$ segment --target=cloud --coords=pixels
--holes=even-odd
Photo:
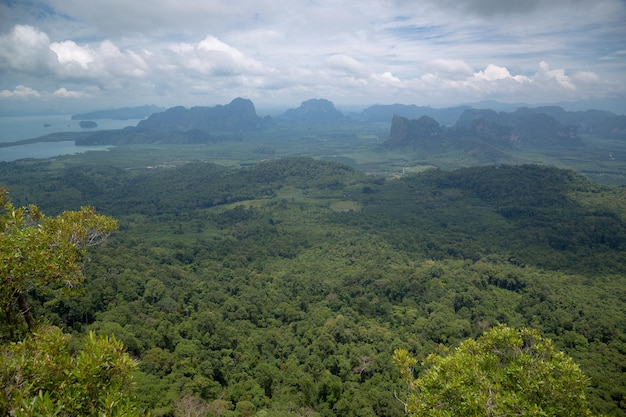
[[[81,99],[90,98],[98,93],[98,89],[94,87],[88,88],[82,91],[70,90],[65,87],[58,88],[58,89],[51,93],[43,91],[38,91],[30,87],[22,85],[17,85],[14,90],[0,90],[0,99],[18,99],[22,100],[27,99],[39,99],[45,101],[56,98],[69,99]]]
[[[31,26],[19,25],[15,25],[9,34],[0,35],[0,71],[15,71],[35,75],[48,75],[54,61],[54,55],[49,48],[50,40],[46,34]]]
[[[521,83],[531,81],[528,77],[520,75],[512,76],[507,68],[494,65],[495,64],[489,64],[486,69],[477,72],[473,75],[476,79],[488,81],[493,81],[511,79]]]
[[[354,58],[350,56],[343,54],[334,54],[326,60],[326,63],[330,68],[335,69],[360,78],[364,78],[370,76],[370,71],[361,63]]]
[[[597,0],[592,3],[586,0],[553,0],[549,1],[537,0],[526,0],[522,1],[504,0],[467,0],[463,1],[447,0],[437,0],[435,1],[427,2],[435,7],[450,11],[455,11],[461,14],[488,17],[499,17],[510,15],[516,16],[540,13],[541,14],[557,10],[579,9],[600,8],[614,7],[619,4],[619,0]],[[406,3],[406,0],[400,0],[400,3]]]
[[[258,61],[245,55],[237,49],[223,42],[214,36],[210,35],[198,44],[197,49],[199,52],[198,56],[207,64],[209,68],[217,74],[250,73],[257,74],[271,72],[271,70],[265,67]]]
[[[573,90],[577,88],[572,82],[569,76],[566,75],[564,69],[560,69],[550,70],[549,64],[542,60],[539,65],[540,69],[537,73],[535,77],[539,80],[554,80],[562,87],[569,90]]]
[[[82,99],[118,101],[122,104],[153,102],[163,105],[187,105],[218,104],[240,95],[261,103],[297,103],[305,99],[324,96],[340,104],[400,102],[435,105],[448,105],[491,98],[535,103],[626,93],[626,63],[623,59],[626,5],[616,0],[598,0],[592,4],[579,0],[566,0],[517,2],[488,0],[451,1],[365,0],[315,0],[311,2],[240,0],[236,7],[218,0],[194,0],[138,2],[123,0],[41,0],[1,4],[0,13],[9,8],[10,23],[0,28],[0,90],[15,91],[16,85],[29,86],[40,93],[40,101],[64,97],[64,103]]]
[[[473,68],[462,59],[449,59],[439,58],[426,63],[425,68],[427,69],[428,73],[435,74],[442,77],[454,79],[464,78],[473,73]]]
[[[577,83],[588,84],[598,84],[601,80],[599,75],[594,72],[588,71],[583,71],[575,73],[572,77],[572,80]]]
[[[69,98],[73,99],[78,98],[87,98],[92,96],[88,93],[83,91],[71,91],[67,89],[64,87],[62,87],[53,92],[52,95],[56,97],[63,98]]]
[[[69,41],[55,42],[49,45],[49,47],[57,56],[58,62],[63,65],[72,65],[76,64],[82,68],[87,69],[88,65],[95,61],[94,53],[90,48],[78,46],[75,42],[68,40]]]
[[[15,98],[19,99],[32,98],[37,98],[41,96],[39,92],[29,87],[22,85],[17,85],[13,91],[5,90],[0,90],[0,98]]]

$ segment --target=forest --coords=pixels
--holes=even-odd
[[[394,362],[394,350],[403,349],[415,359],[415,375],[424,372],[429,355],[458,345],[499,325],[535,329],[573,359],[589,379],[585,395],[594,414],[626,416],[626,187],[601,185],[574,171],[537,164],[475,166],[448,170],[435,168],[391,177],[372,174],[338,162],[302,157],[282,157],[238,168],[204,161],[165,165],[133,166],[85,157],[0,163],[0,186],[8,189],[15,206],[35,204],[50,217],[88,205],[117,221],[118,227],[101,246],[86,251],[83,284],[72,292],[32,288],[27,294],[33,315],[75,337],[96,334],[115,337],[138,364],[133,372],[134,401],[139,409],[154,416],[404,416],[407,387],[402,370]],[[3,342],[8,337],[3,321]]]

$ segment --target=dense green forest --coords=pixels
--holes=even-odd
[[[598,185],[573,171],[537,165],[471,167],[450,171],[434,169],[389,180],[337,163],[304,158],[282,158],[238,169],[202,162],[150,169],[91,162],[27,161],[0,164],[0,186],[9,188],[15,205],[36,204],[50,216],[89,205],[118,221],[119,227],[100,248],[88,254],[84,285],[76,292],[30,291],[33,312],[75,336],[92,331],[117,337],[139,363],[135,376],[138,406],[156,416],[403,416],[406,385],[393,361],[394,349],[406,349],[419,363],[442,346],[454,347],[498,324],[536,329],[574,359],[591,381],[587,395],[593,412],[621,416],[626,413],[626,187]]]

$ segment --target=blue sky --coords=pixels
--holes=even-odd
[[[359,0],[230,0],[152,0],[140,1],[118,0],[0,0],[0,111],[52,109],[72,111],[151,104],[166,106],[222,105],[239,96],[252,99],[258,108],[292,107],[309,98],[328,98],[339,107],[399,103],[439,107],[490,100],[512,103],[540,104],[584,101],[606,107],[626,102],[626,0]]]

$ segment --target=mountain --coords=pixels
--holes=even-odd
[[[595,126],[594,133],[602,135],[609,138],[618,139],[626,139],[626,116],[622,115],[618,116],[608,117],[599,124]]]
[[[469,106],[462,106],[438,109],[436,108],[412,105],[398,104],[390,105],[374,105],[369,107],[362,111],[361,115],[367,122],[387,122],[392,119],[395,115],[401,116],[410,119],[418,119],[423,116],[427,116],[435,120],[439,123],[445,125],[453,125],[458,119],[464,111],[470,108]]]
[[[536,109],[520,108],[513,112],[496,112],[492,110],[478,109],[469,109],[463,112],[455,126],[456,130],[487,139],[484,132],[499,132],[501,140],[510,142],[520,146],[546,147],[557,146],[578,146],[583,144],[578,134],[579,126],[572,124],[564,124],[550,114],[558,114],[562,120],[568,120],[566,112],[559,108],[540,108]],[[495,140],[499,138],[492,135],[488,139]]]
[[[346,121],[346,117],[340,111],[336,109],[331,101],[324,99],[312,99],[303,101],[299,107],[294,109],[288,109],[280,118],[289,119],[297,121],[321,123],[329,123]]]
[[[444,135],[444,131],[437,121],[427,116],[423,116],[416,120],[411,120],[407,118],[397,115],[393,117],[390,131],[390,135],[387,143],[392,147],[418,143],[423,146],[425,145],[431,147],[442,141]]]
[[[132,119],[143,119],[156,112],[160,112],[164,110],[164,108],[152,105],[143,105],[145,106],[133,107],[124,107],[124,108],[96,111],[80,114],[76,114],[71,117],[72,120],[82,120],[105,119],[125,120]]]
[[[419,151],[423,158],[450,153],[461,152],[481,163],[510,163],[512,159],[511,152],[517,149],[549,150],[558,149],[569,149],[584,145],[577,133],[577,127],[572,125],[564,125],[548,114],[529,111],[518,111],[511,113],[498,113],[492,110],[466,109],[456,124],[450,127],[442,126],[434,119],[425,115],[416,120],[396,115],[392,119],[389,136],[384,145],[388,148],[396,148]]]
[[[155,113],[138,124],[137,128],[172,131],[186,131],[195,129],[208,132],[234,132],[255,130],[262,126],[264,120],[257,115],[254,105],[249,99],[237,98],[226,105],[217,105],[213,107],[199,106],[188,109],[181,106],[171,108],[161,113]]]

